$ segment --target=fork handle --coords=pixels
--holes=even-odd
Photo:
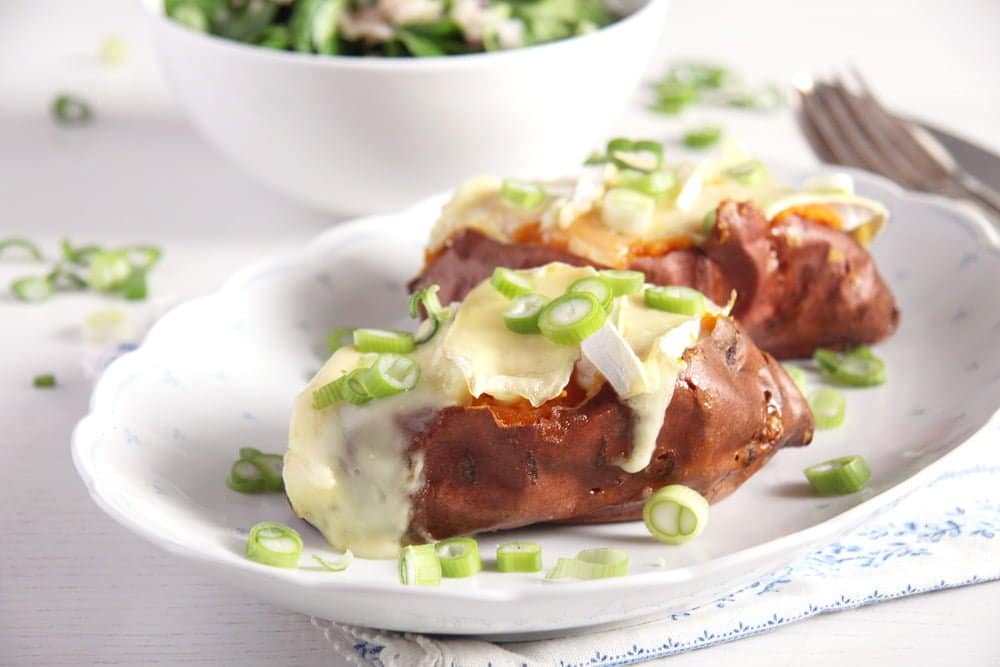
[[[1000,219],[1000,193],[967,172],[960,171],[954,175],[954,182],[967,194],[974,199],[985,208],[992,212],[993,215]]]

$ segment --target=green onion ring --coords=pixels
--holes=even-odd
[[[434,547],[440,564],[442,575],[447,578],[463,578],[476,574],[482,570],[482,565],[477,540],[466,537],[458,537],[438,542]]]
[[[709,513],[709,503],[700,493],[684,485],[674,484],[662,488],[652,495],[646,502],[643,509],[643,520],[650,533],[659,541],[670,544],[682,544],[701,534],[707,525]]]
[[[585,293],[592,294],[599,302],[605,311],[610,311],[613,304],[614,293],[610,285],[599,276],[591,276],[574,281],[566,290],[566,294]]]
[[[644,286],[645,276],[641,271],[610,269],[601,271],[598,274],[611,289],[615,297],[639,292]]]
[[[816,428],[822,430],[835,429],[842,425],[845,418],[846,400],[842,392],[828,387],[821,387],[808,394],[808,403],[813,415]]]
[[[353,333],[354,345],[359,352],[396,353],[405,353],[412,352],[415,348],[415,340],[413,335],[407,332],[373,328],[357,328]]]
[[[820,366],[824,376],[833,381],[848,386],[863,387],[876,386],[882,384],[886,381],[886,364],[867,347],[860,347],[841,355],[826,349],[819,349],[814,352],[814,358]]]
[[[619,175],[617,187],[633,190],[654,198],[664,197],[672,191],[677,184],[677,178],[673,172],[663,171],[656,171],[649,173],[645,173],[633,170],[623,170]]]
[[[33,276],[16,279],[10,284],[10,290],[14,296],[23,302],[30,303],[35,303],[47,300],[53,294],[53,286],[51,281],[44,277]]]
[[[782,364],[783,369],[792,380],[802,394],[805,395],[807,388],[807,380],[805,372],[800,368],[787,364]]]
[[[365,377],[369,369],[367,368],[359,368],[352,371],[340,379],[340,383],[339,394],[341,399],[353,405],[361,406],[367,403],[373,398],[365,386]]]
[[[250,559],[263,564],[276,567],[289,568],[297,567],[303,544],[301,537],[294,529],[276,522],[261,522],[251,528],[247,539],[246,556]]]
[[[346,570],[353,561],[353,554],[349,549],[341,554],[337,554],[332,558],[325,559],[318,555],[313,554],[312,559],[320,565],[325,570],[331,572],[341,572]]]
[[[559,558],[556,567],[547,573],[546,579],[553,579],[569,577],[587,580],[623,576],[628,573],[629,557],[625,551],[613,548],[596,548],[583,550],[574,558]]]
[[[503,267],[496,267],[492,275],[490,281],[494,288],[504,296],[510,299],[533,292],[534,287],[530,281],[522,275],[510,269]]]
[[[536,542],[520,541],[502,543],[497,547],[496,552],[497,567],[500,572],[539,572],[543,567],[541,547]]]
[[[271,492],[280,492],[284,491],[283,475],[283,456],[278,454],[265,454],[261,453],[249,459],[260,467],[264,475],[265,485],[265,490]]]
[[[697,149],[703,149],[708,148],[718,143],[722,135],[722,128],[716,125],[708,125],[686,130],[683,136],[683,142],[686,147]]]
[[[56,377],[52,374],[41,374],[33,377],[33,386],[36,388],[52,388],[56,386]]]
[[[400,582],[405,585],[435,586],[439,584],[442,576],[441,565],[434,545],[429,543],[424,545],[412,545],[403,547],[399,559],[399,572]]]
[[[704,234],[709,235],[711,234],[716,222],[717,216],[717,209],[714,208],[706,211],[702,219],[702,230]]]
[[[232,464],[226,483],[229,488],[240,493],[252,494],[263,493],[267,488],[267,473],[263,465],[254,460],[240,459]]]
[[[37,261],[42,261],[44,257],[39,247],[34,243],[29,240],[22,238],[12,237],[0,241],[0,256],[9,249],[20,249],[24,251],[33,259]]]
[[[525,181],[505,180],[501,183],[500,196],[502,200],[518,208],[526,210],[535,209],[545,201],[547,197],[545,190],[537,184]]]
[[[549,303],[539,314],[538,325],[541,333],[550,340],[558,344],[573,345],[580,343],[603,326],[608,314],[595,296],[587,292],[578,292],[561,296]]]
[[[90,106],[86,101],[76,96],[68,94],[61,94],[54,99],[52,106],[52,112],[54,117],[59,124],[66,125],[73,125],[86,123],[92,118],[92,112]]]
[[[645,288],[644,301],[648,307],[663,311],[692,316],[698,316],[705,312],[706,306],[706,297],[699,291],[689,287],[681,286],[654,286]]]
[[[239,459],[251,459],[261,455],[263,453],[255,448],[245,447],[239,449]]]
[[[768,171],[764,163],[759,160],[751,160],[732,166],[725,171],[726,176],[744,185],[751,186],[759,185],[767,176]]]
[[[803,471],[813,489],[821,495],[841,495],[854,493],[862,489],[871,478],[871,472],[866,462],[861,456],[851,455],[830,460],[807,468]]]
[[[372,398],[382,398],[408,391],[414,388],[419,380],[421,372],[420,365],[413,359],[403,355],[388,353],[384,353],[379,355],[375,362],[361,376],[361,382],[368,395]]]
[[[92,289],[103,292],[110,292],[120,289],[132,274],[133,268],[126,254],[120,251],[97,250],[89,261],[88,282]]]
[[[523,334],[536,334],[541,332],[538,326],[538,319],[541,311],[549,302],[548,298],[540,294],[532,293],[518,296],[513,299],[509,308],[505,310],[503,316],[506,327],[513,332]]]

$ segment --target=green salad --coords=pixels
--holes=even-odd
[[[174,20],[196,30],[263,47],[309,53],[363,56],[428,57],[512,49],[559,40],[593,31],[617,20],[618,16],[605,5],[605,0],[164,0],[165,13]]]

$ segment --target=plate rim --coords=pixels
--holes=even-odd
[[[325,577],[308,572],[267,567],[244,559],[227,559],[168,538],[112,504],[102,494],[84,454],[89,442],[115,422],[101,405],[112,380],[129,366],[140,363],[158,343],[160,330],[185,311],[224,299],[256,276],[295,257],[309,256],[330,247],[338,238],[374,226],[399,223],[429,210],[435,213],[452,193],[437,193],[399,211],[358,217],[332,226],[300,246],[260,259],[234,272],[218,289],[174,306],[152,326],[140,346],[116,359],[105,371],[93,389],[87,414],[78,421],[71,434],[72,461],[92,500],[107,515],[128,530],[172,554],[218,568],[228,569],[236,565],[243,573],[314,589],[377,593],[383,589],[399,592],[398,583]],[[598,591],[670,584],[674,581],[669,575],[673,572],[679,578],[710,576],[745,562],[752,562],[776,551],[799,553],[825,536],[840,535],[890,507],[934,478],[962,448],[986,429],[997,418],[998,408],[994,413],[952,449],[899,483],[833,516],[801,530],[692,565],[630,575],[625,578],[574,582],[572,586],[556,585],[538,589],[422,588],[417,592],[421,597],[455,601],[520,602],[537,599],[541,590],[557,591],[561,599],[585,597]],[[863,170],[825,165],[892,193],[894,197],[917,202],[922,206],[948,210],[958,222],[973,232],[976,244],[1000,255],[1000,233],[982,213],[940,195],[910,191],[887,179]],[[774,171],[820,172],[824,165],[777,166]]]

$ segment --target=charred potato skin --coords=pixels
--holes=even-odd
[[[650,464],[643,471],[630,475],[614,464],[631,450],[632,414],[608,385],[576,404],[544,407],[512,422],[493,406],[447,407],[432,415],[399,423],[411,423],[409,457],[422,460],[424,483],[412,498],[413,508],[407,540],[417,542],[546,522],[605,522],[640,518],[644,501],[657,489],[671,483],[687,484],[715,502],[732,492],[783,447],[806,445],[811,441],[814,427],[811,414],[800,393],[774,358],[757,348],[738,324],[727,318],[718,318],[710,331],[704,326],[700,341],[685,352],[686,367],[678,378]]]
[[[710,237],[701,248],[678,249],[661,256],[637,257],[629,268],[643,271],[651,283],[689,286],[702,291],[718,304],[725,304],[734,288],[739,293],[734,313],[761,348],[780,358],[806,357],[819,347],[843,349],[876,342],[890,336],[898,325],[899,313],[893,295],[879,273],[870,254],[848,234],[829,226],[793,215],[771,225],[753,204],[727,201],[720,204]],[[549,246],[500,242],[468,228],[457,233],[437,255],[429,259],[421,275],[410,283],[411,291],[435,283],[440,285],[442,301],[460,300],[478,283],[488,278],[495,267],[532,268],[555,260],[575,265],[594,264],[578,256]]]

